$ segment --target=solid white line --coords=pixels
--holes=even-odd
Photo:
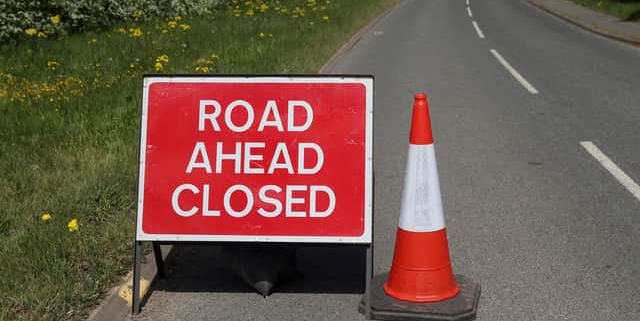
[[[471,8],[469,7],[467,7],[467,9],[469,17],[470,17],[474,16],[472,14]]]
[[[477,23],[475,22],[477,21],[472,21],[472,23],[478,35],[481,39],[485,39],[485,37],[481,30],[480,29]]]
[[[640,186],[632,179],[621,169],[603,153],[600,150],[596,145],[589,141],[584,141],[580,143],[585,149],[588,152],[606,169],[633,195],[640,201]]]
[[[537,94],[539,93],[537,89],[533,87],[530,83],[507,62],[495,49],[490,49],[491,52],[502,65],[512,74],[514,78],[520,82],[531,94]]]

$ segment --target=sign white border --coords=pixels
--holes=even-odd
[[[139,164],[139,173],[136,230],[136,241],[189,241],[256,242],[314,243],[372,244],[373,181],[373,76],[329,76],[319,75],[317,76],[214,76],[210,77],[188,76],[143,76]],[[365,160],[364,234],[354,237],[332,236],[328,237],[314,236],[267,236],[245,235],[211,235],[189,234],[184,235],[168,234],[147,234],[142,229],[144,194],[144,179],[146,156],[147,125],[149,88],[154,83],[342,83],[346,84],[355,83],[364,85],[366,89]]]

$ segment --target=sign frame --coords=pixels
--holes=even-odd
[[[136,229],[136,240],[143,241],[184,241],[261,242],[292,243],[327,243],[364,244],[372,242],[373,205],[373,76],[355,75],[216,75],[183,75],[151,74],[153,75],[143,75],[140,118],[140,140],[138,163],[139,168],[138,179]],[[258,84],[271,83],[325,83],[329,84],[338,83],[357,83],[365,85],[366,95],[365,118],[364,211],[364,233],[359,236],[269,236],[247,235],[217,235],[195,234],[148,234],[143,231],[143,219],[146,153],[149,88],[153,83],[254,83]]]

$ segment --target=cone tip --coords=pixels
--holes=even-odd
[[[433,140],[430,119],[427,101],[427,97],[425,93],[419,93],[415,95],[413,110],[412,121],[410,136],[410,143],[416,145],[425,145],[432,144]]]

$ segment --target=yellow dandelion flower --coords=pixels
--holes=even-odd
[[[69,222],[67,226],[68,226],[68,228],[69,232],[73,232],[77,231],[79,227],[77,219],[76,220],[75,218],[70,221]]]
[[[117,32],[120,33],[124,34],[127,33],[126,29],[123,27],[121,27],[117,29]]]
[[[139,28],[134,28],[130,29],[130,36],[133,37],[141,37],[143,34],[142,30]]]
[[[162,63],[158,62],[157,62],[154,64],[154,68],[156,72],[161,72],[163,71],[163,67]]]
[[[55,69],[59,64],[58,62],[54,61],[48,61],[47,63],[47,67],[51,69]]]
[[[131,69],[135,69],[135,65],[133,64],[129,64],[129,68]]]
[[[213,59],[220,59],[220,56],[216,54],[212,54],[211,57]]]
[[[173,19],[176,21],[178,21],[182,20],[181,16],[177,16]]]
[[[25,33],[30,36],[33,36],[37,34],[39,32],[34,28],[29,28],[25,30]]]
[[[185,31],[189,30],[190,28],[191,27],[187,24],[180,24],[180,28]]]
[[[169,31],[166,29],[162,29],[161,32],[163,34],[165,34]]]
[[[61,18],[59,14],[51,17],[50,16],[50,20],[55,26],[55,24],[59,24],[61,20]]]
[[[245,14],[250,17],[254,15],[254,11],[252,9],[248,9],[250,10],[247,10]]]
[[[329,17],[328,16],[324,16],[322,19],[324,20],[322,21],[328,22],[329,21]]]
[[[156,62],[164,63],[168,63],[169,62],[169,58],[168,55],[164,54],[156,58]]]
[[[209,68],[208,66],[205,66],[201,67],[197,67],[196,66],[195,71],[205,72],[209,72]]]
[[[46,213],[41,216],[41,220],[47,221],[52,219],[52,216],[50,214]]]
[[[169,21],[168,23],[168,27],[172,29],[176,28],[177,24],[177,22],[172,20],[173,21]]]
[[[93,44],[97,43],[97,39],[96,38],[92,38],[89,42],[89,44]]]
[[[39,31],[37,34],[37,37],[40,38],[47,38],[47,37],[46,33],[42,32],[43,31]]]
[[[259,32],[259,37],[262,38],[264,38],[265,34],[261,32],[260,34]]]
[[[141,18],[142,15],[141,12],[137,11],[133,13],[132,16],[136,22],[137,21]]]

